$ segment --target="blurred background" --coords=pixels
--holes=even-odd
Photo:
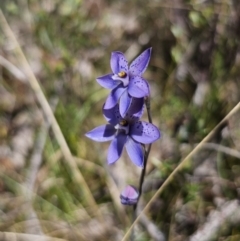
[[[152,57],[144,77],[149,81],[151,90],[151,106],[153,121],[161,130],[161,139],[154,143],[150,154],[139,212],[145,206],[156,191],[182,160],[232,109],[240,101],[240,1],[236,0],[135,0],[129,1],[95,0],[1,0],[0,6],[7,23],[1,14],[0,23],[0,226],[0,240],[79,240],[84,241],[121,240],[131,223],[131,207],[121,206],[119,198],[120,191],[128,184],[138,185],[141,170],[133,165],[125,153],[116,164],[108,166],[106,162],[108,143],[97,143],[86,138],[83,134],[99,125],[105,124],[101,109],[109,91],[100,87],[95,78],[111,72],[110,57],[112,51],[122,51],[130,62],[148,47],[152,47]],[[135,240],[208,241],[240,241],[240,208],[238,204],[240,187],[240,115],[239,110],[216,130],[209,143],[205,143],[198,152],[173,179],[160,196],[152,202],[149,210],[135,227]],[[61,129],[60,134],[49,125],[46,103],[39,96],[39,90],[32,88],[34,81],[31,70],[36,77]],[[7,27],[8,22],[32,69],[28,69]],[[61,132],[66,140],[69,150],[61,140]]]

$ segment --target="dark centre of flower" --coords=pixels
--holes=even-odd
[[[119,132],[124,133],[127,135],[128,135],[129,131],[129,124],[127,120],[124,119],[120,121],[119,122],[115,127],[115,129],[117,130],[118,134]]]
[[[128,124],[127,120],[124,119],[122,120],[118,123],[122,126],[127,126]]]
[[[127,75],[128,74],[124,71],[122,71],[118,73],[118,76],[121,78],[125,78]]]

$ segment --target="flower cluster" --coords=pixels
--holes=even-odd
[[[108,164],[111,164],[117,161],[121,156],[124,146],[130,158],[134,164],[140,167],[144,167],[144,152],[142,144],[149,144],[160,138],[160,133],[158,129],[155,125],[144,121],[140,121],[144,108],[144,98],[149,96],[150,92],[148,83],[142,76],[148,65],[151,53],[151,48],[149,48],[140,55],[128,66],[128,62],[122,52],[112,52],[110,64],[113,73],[108,74],[97,78],[97,81],[102,87],[110,89],[111,91],[103,106],[103,114],[108,123],[92,130],[86,134],[87,137],[93,140],[100,142],[111,141],[107,158]]]

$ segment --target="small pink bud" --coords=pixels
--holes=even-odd
[[[125,205],[135,205],[137,203],[139,195],[139,193],[136,187],[132,186],[133,185],[128,185],[121,193],[120,197],[121,201],[122,204]]]

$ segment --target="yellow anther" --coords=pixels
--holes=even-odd
[[[122,78],[126,77],[127,73],[123,71],[122,71],[118,73],[118,75],[121,79]]]

